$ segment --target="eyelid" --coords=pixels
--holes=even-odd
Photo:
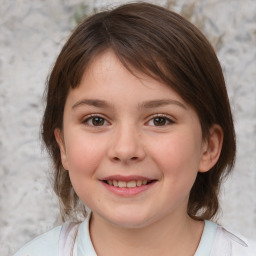
[[[103,115],[95,113],[96,114],[92,114],[86,115],[87,116],[83,117],[82,122],[83,124],[87,124],[88,126],[95,127],[101,127],[106,125],[99,126],[97,126],[89,125],[88,122],[89,120],[95,117],[98,117],[104,119],[104,121],[108,123],[109,125],[110,123]]]
[[[166,114],[155,114],[151,116],[150,115],[150,119],[149,117],[147,122],[146,122],[147,124],[155,118],[159,117],[161,118],[165,118],[169,123],[163,126],[167,126],[166,125],[175,123],[175,119],[171,116]],[[159,127],[161,127],[160,125]]]

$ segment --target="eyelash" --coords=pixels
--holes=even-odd
[[[164,127],[171,124],[175,123],[173,119],[171,118],[170,117],[170,116],[162,114],[159,114],[155,115],[152,117],[150,119],[147,123],[152,122],[150,121],[154,122],[154,120],[158,119],[156,118],[162,119],[164,120],[164,124],[162,125],[151,125],[153,126],[160,127]]]
[[[88,126],[95,127],[100,127],[104,125],[105,124],[101,125],[97,125],[89,124],[89,121],[93,121],[93,118],[96,118],[94,119],[98,118],[102,120],[103,120],[104,124],[106,122],[108,123],[105,118],[98,114],[92,114],[88,116],[82,121],[83,124],[87,124]]]
[[[88,126],[95,127],[100,127],[106,125],[106,121],[109,125],[109,123],[105,118],[98,114],[94,114],[87,116],[82,122],[83,124],[87,124]],[[158,125],[152,124],[152,126],[161,127],[169,125],[174,123],[173,119],[171,118],[167,115],[161,114],[157,114],[150,118],[148,122],[147,120],[147,124],[151,123],[149,122],[153,122],[158,118],[163,120],[161,121],[164,121],[163,125]],[[103,122],[103,123],[99,125],[94,125],[93,123],[89,123],[90,121],[93,122],[93,118],[99,118],[101,122],[102,120]]]

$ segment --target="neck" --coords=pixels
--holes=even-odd
[[[91,219],[90,230],[91,238],[98,256],[110,256],[121,255],[125,256],[136,255],[140,256],[145,255],[149,256],[153,255],[172,256],[194,255],[200,241],[204,226],[203,222],[194,221],[186,215],[182,216],[168,216],[165,218],[144,227],[138,228],[124,228],[108,222],[97,215],[93,214]]]

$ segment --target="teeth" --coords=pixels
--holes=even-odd
[[[147,180],[129,181],[129,182],[113,180],[107,180],[107,184],[117,187],[124,188],[133,188],[138,187],[144,185],[145,185],[149,182]]]
[[[122,188],[126,187],[127,183],[123,181],[118,181],[118,187]]]
[[[138,186],[141,186],[142,185],[142,181],[140,180],[136,182],[137,187]]]
[[[126,186],[126,187],[131,188],[132,188],[136,187],[137,183],[136,185],[136,181],[129,181]]]
[[[107,182],[109,185],[113,185],[113,184],[112,180],[108,180]]]

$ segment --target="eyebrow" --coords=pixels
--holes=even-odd
[[[141,105],[140,103],[140,107],[148,109],[149,108],[155,108],[164,106],[172,104],[182,107],[183,109],[187,109],[185,105],[179,101],[170,99],[162,99],[160,100],[155,100],[143,102]]]
[[[72,106],[72,110],[73,109],[79,106],[83,105],[87,105],[96,107],[101,108],[109,108],[112,106],[106,102],[107,101],[96,99],[83,99],[79,101]]]
[[[156,100],[146,101],[139,104],[139,108],[143,108],[147,109],[160,107],[172,104],[182,107],[183,109],[187,109],[185,105],[179,101],[170,99],[159,99],[161,100]],[[82,99],[73,105],[72,108],[73,109],[79,106],[86,105],[92,106],[100,108],[110,108],[113,106],[103,100],[95,99]]]

